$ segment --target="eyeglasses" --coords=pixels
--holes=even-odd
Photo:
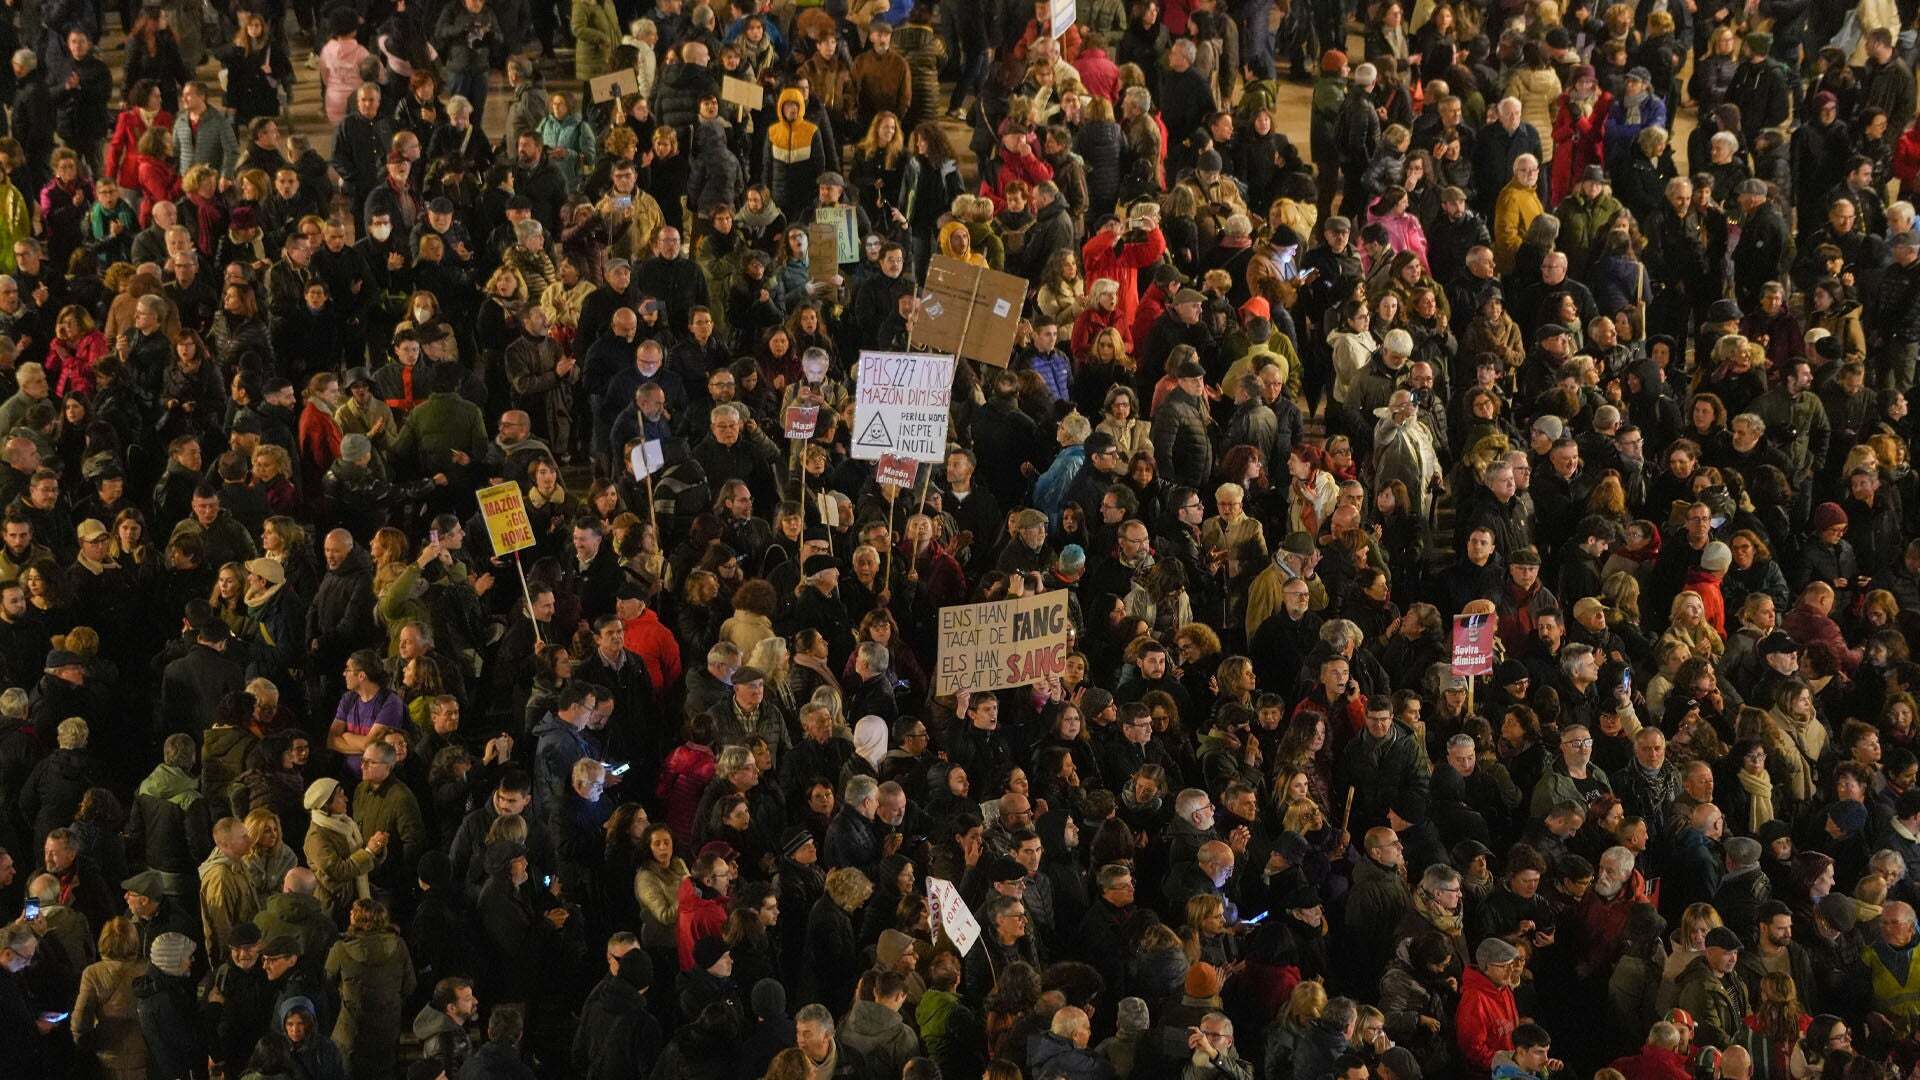
[[[1589,749],[1593,747],[1595,741],[1591,738],[1583,739],[1570,739],[1562,741],[1562,747]]]

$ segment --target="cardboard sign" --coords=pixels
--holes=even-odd
[[[476,496],[482,510],[492,545],[497,556],[501,556],[534,546],[535,542],[534,531],[525,507],[520,487],[517,483],[510,481],[478,490]]]
[[[639,78],[636,70],[629,69],[613,72],[593,78],[588,81],[590,100],[596,103],[614,101],[628,94],[636,92],[638,88]]]
[[[926,883],[930,920],[932,925],[939,930],[962,956],[966,955],[977,941],[981,932],[980,926],[953,884],[943,879],[929,877]]]
[[[827,281],[839,274],[838,239],[838,229],[831,223],[817,221],[807,228],[809,259],[809,280],[813,282]]]
[[[801,406],[797,405],[788,407],[785,414],[785,437],[794,440],[810,439],[816,430],[818,422],[819,406]]]
[[[830,224],[835,230],[836,252],[839,264],[849,264],[858,261],[862,245],[858,227],[858,212],[853,206],[818,207],[815,212],[817,224]]]
[[[851,456],[860,460],[878,460],[887,456],[899,456],[930,463],[944,460],[955,362],[954,356],[929,353],[894,353],[862,351],[856,388]]]
[[[654,439],[634,445],[630,453],[629,461],[635,480],[643,480],[649,476],[657,474],[665,465],[663,446],[660,440]]]
[[[1493,669],[1493,647],[1497,620],[1490,614],[1456,615],[1453,627],[1451,670],[1455,675],[1472,676],[1490,674]]]
[[[1028,288],[1027,280],[969,264],[940,254],[931,258],[919,312],[913,327],[913,340],[938,352],[949,353],[997,366],[1007,367]]]
[[[765,89],[758,82],[727,76],[722,79],[720,98],[723,102],[736,105],[749,111],[758,111],[764,107]]]
[[[1068,596],[1064,590],[1052,590],[1041,594],[1000,601],[944,607],[939,612],[937,694],[952,694],[965,689],[977,693],[1028,685],[1059,673],[1071,648]]]
[[[910,487],[915,479],[919,463],[910,457],[888,454],[881,457],[876,464],[874,480],[878,484],[889,484],[902,488]]]
[[[1058,39],[1076,23],[1077,7],[1076,0],[1050,0],[1049,9],[1050,31],[1048,36]]]

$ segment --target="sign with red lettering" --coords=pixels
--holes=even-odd
[[[1071,646],[1068,594],[1061,589],[1015,599],[944,607],[939,614],[938,671],[936,693],[950,694],[965,690],[977,693],[1028,685],[1059,674]]]
[[[476,491],[476,493],[496,555],[501,556],[533,546],[535,539],[530,519],[526,511],[520,487],[517,483],[509,481]]]
[[[1450,670],[1456,675],[1471,676],[1490,674],[1493,669],[1493,648],[1496,625],[1495,616],[1483,614],[1455,616],[1453,627],[1453,647]]]

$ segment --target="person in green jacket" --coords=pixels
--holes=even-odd
[[[431,394],[410,412],[392,448],[391,460],[410,476],[418,477],[449,473],[486,457],[488,441],[481,409],[457,393],[463,373],[457,364],[435,363],[428,367]]]

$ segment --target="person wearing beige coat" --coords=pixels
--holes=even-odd
[[[138,1020],[135,981],[147,973],[148,965],[142,957],[138,930],[128,918],[116,916],[103,927],[97,940],[101,959],[83,970],[71,1020],[72,1038],[90,1055],[100,1074],[112,1080],[142,1080],[147,1076],[149,1063],[147,1046]]]
[[[316,898],[336,919],[354,900],[370,896],[369,873],[384,859],[388,837],[384,832],[363,839],[358,826],[347,813],[348,799],[345,789],[335,779],[323,778],[309,785],[303,803],[310,813],[311,822],[304,844],[308,865],[318,879]]]

